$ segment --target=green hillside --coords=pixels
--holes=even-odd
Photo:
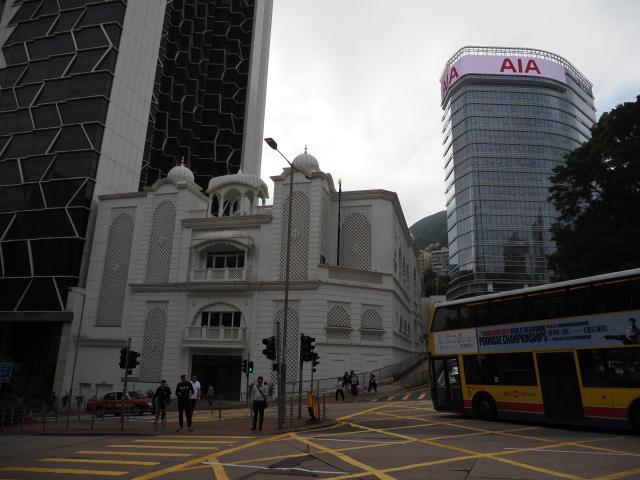
[[[430,244],[439,243],[443,247],[448,246],[446,220],[446,211],[444,210],[421,219],[410,227],[410,231],[415,235],[417,244],[419,248],[424,248]]]

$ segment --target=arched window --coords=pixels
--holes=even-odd
[[[241,327],[241,311],[202,311],[200,317],[200,326],[207,327]]]
[[[209,339],[228,340],[237,340],[242,338],[242,312],[232,305],[222,303],[218,303],[206,307],[196,315],[193,326],[190,330],[197,331],[201,338]]]
[[[349,312],[344,306],[340,305],[330,306],[328,311],[326,326],[327,340],[350,341],[351,337],[351,321]]]

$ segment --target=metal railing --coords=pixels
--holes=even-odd
[[[464,46],[454,53],[446,63],[440,78],[445,76],[449,67],[455,63],[461,57],[467,55],[520,55],[550,60],[560,64],[568,70],[574,77],[579,85],[583,88],[590,94],[592,94],[592,84],[577,68],[564,58],[552,52],[539,49],[511,47],[472,46],[471,46]]]
[[[199,268],[194,270],[193,268],[191,277],[192,281],[244,281],[247,277],[247,268]]]

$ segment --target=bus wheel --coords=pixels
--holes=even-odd
[[[497,416],[497,409],[494,401],[490,395],[486,394],[480,394],[475,397],[473,404],[474,408],[474,412],[476,416],[484,420],[495,420]]]
[[[629,409],[629,417],[632,429],[636,434],[640,434],[640,398],[632,404]]]

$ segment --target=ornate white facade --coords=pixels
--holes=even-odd
[[[121,386],[122,371],[118,367],[119,351],[131,337],[133,349],[141,353],[137,387],[146,389],[165,378],[173,385],[182,373],[197,372],[203,383],[214,382],[217,392],[234,395],[244,390],[246,384],[241,372],[241,359],[254,361],[254,375],[271,376],[271,362],[264,357],[262,339],[275,334],[276,322],[284,317],[284,290],[290,174],[294,174],[291,242],[287,381],[297,381],[300,333],[315,337],[320,360],[315,378],[339,377],[347,370],[366,371],[393,364],[423,350],[424,319],[420,305],[422,275],[417,259],[417,249],[407,227],[396,193],[381,190],[341,192],[339,217],[338,198],[331,175],[321,172],[315,158],[305,152],[293,164],[307,175],[288,168],[273,178],[275,188],[273,205],[264,205],[269,190],[257,176],[241,173],[211,179],[206,194],[201,192],[188,168],[179,165],[145,192],[100,196],[85,297],[79,289],[70,297],[69,308],[74,310],[73,335],[80,330],[74,390],[90,397]],[[70,389],[73,356],[69,354],[62,391]],[[304,368],[305,379],[311,374],[308,363]],[[338,243],[338,217],[340,221],[340,239]]]

